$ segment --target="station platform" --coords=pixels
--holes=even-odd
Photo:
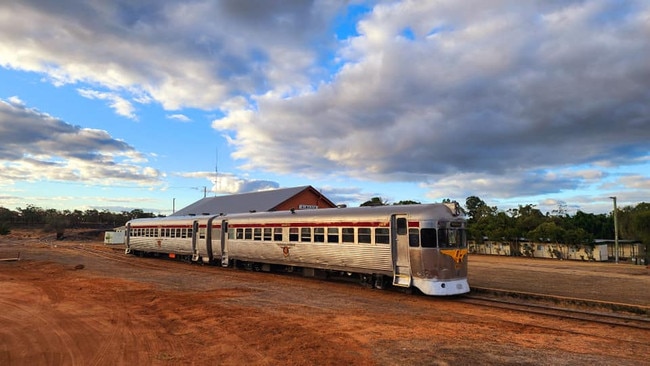
[[[520,292],[525,292],[598,301],[613,302],[639,306],[650,307],[650,269],[645,266],[622,263],[602,262],[589,262],[565,260],[483,255],[471,254],[469,258],[469,282],[470,286]]]

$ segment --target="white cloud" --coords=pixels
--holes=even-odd
[[[0,181],[7,183],[23,180],[28,181],[42,180],[91,182],[101,185],[109,185],[122,183],[156,185],[162,174],[152,167],[138,165],[134,163],[146,163],[145,156],[126,143],[110,136],[106,131],[79,127],[68,124],[61,120],[27,107],[22,104],[0,100],[0,168]]]
[[[127,100],[114,93],[106,92],[101,92],[93,90],[87,89],[77,89],[80,95],[86,98],[91,99],[105,100],[109,102],[109,106],[119,115],[132,119],[136,120],[135,109],[131,103]]]
[[[219,173],[217,176],[215,172],[194,172],[176,173],[175,175],[187,178],[206,178],[211,184],[209,191],[218,194],[234,194],[275,189],[279,188],[281,186],[276,182],[266,180],[252,179],[242,177],[229,173]]]
[[[167,115],[166,118],[179,121],[182,122],[190,122],[191,120],[190,118],[183,114],[170,114],[172,115]]]

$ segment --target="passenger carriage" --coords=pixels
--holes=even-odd
[[[219,264],[223,266],[242,266],[267,271],[274,270],[301,271],[306,275],[314,275],[318,272],[359,274],[364,281],[376,287],[382,287],[387,283],[402,287],[414,287],[429,295],[454,295],[468,292],[467,271],[467,250],[464,219],[457,204],[435,204],[304,210],[201,216],[191,216],[133,220],[127,223],[126,253],[139,254],[162,254],[187,260]]]

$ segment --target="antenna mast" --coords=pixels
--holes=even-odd
[[[215,193],[214,191],[215,197],[219,191],[219,184],[218,165],[218,145],[216,148],[216,153],[215,172]]]

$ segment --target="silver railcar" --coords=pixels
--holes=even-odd
[[[130,220],[127,224],[126,253],[146,255],[153,254],[206,263],[215,263],[225,267],[242,266],[267,271],[273,270],[298,271],[312,276],[320,272],[357,274],[368,284],[380,288],[388,284],[401,287],[414,287],[428,295],[455,295],[469,292],[467,277],[467,247],[465,231],[465,220],[456,203],[434,204],[305,210],[218,215],[174,217]]]

